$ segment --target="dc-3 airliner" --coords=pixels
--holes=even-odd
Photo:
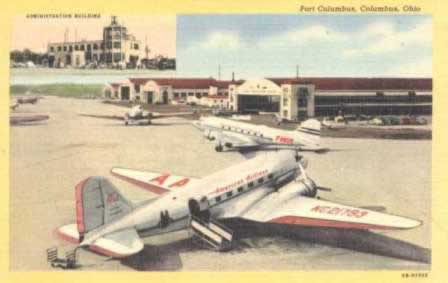
[[[135,105],[128,111],[123,115],[107,115],[85,114],[79,114],[80,116],[87,117],[114,120],[123,121],[125,126],[131,125],[142,126],[147,125],[151,125],[152,120],[164,118],[177,117],[188,116],[194,114],[194,112],[184,112],[164,113],[150,112],[145,110],[139,105]]]
[[[57,229],[58,234],[63,238],[77,244],[77,248],[86,248],[104,255],[117,258],[127,257],[139,253],[144,248],[143,237],[187,229],[193,232],[199,239],[218,250],[224,250],[232,248],[233,232],[221,223],[226,219],[240,219],[260,223],[274,223],[293,226],[334,227],[332,228],[369,230],[384,229],[409,229],[421,225],[420,221],[376,211],[334,203],[316,198],[318,191],[330,189],[317,186],[304,170],[306,161],[293,150],[259,151],[254,156],[235,165],[202,178],[195,178],[120,168],[112,168],[111,173],[120,178],[159,195],[158,197],[136,204],[130,202],[105,177],[90,177],[80,182],[75,188],[76,202],[76,223],[63,226]]]
[[[279,148],[288,148],[292,149],[297,148],[303,151],[325,152],[329,150],[320,146],[321,124],[317,119],[310,119],[305,121],[294,131],[278,129],[273,128],[263,125],[255,125],[243,122],[236,121],[229,119],[210,116],[208,117],[202,117],[198,120],[193,122],[193,125],[203,132],[204,137],[211,141],[215,141],[215,150],[219,152],[226,150],[238,150],[240,151]]]

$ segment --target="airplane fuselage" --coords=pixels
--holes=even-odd
[[[240,198],[245,197],[244,205],[238,209],[248,208],[265,195],[275,190],[277,184],[293,180],[297,174],[298,165],[294,153],[290,150],[279,152],[265,152],[256,157],[203,178],[193,184],[174,189],[162,195],[155,200],[138,207],[131,213],[116,221],[104,226],[98,231],[93,231],[89,233],[82,244],[90,244],[100,237],[113,232],[132,227],[136,228],[140,236],[147,236],[174,231],[185,228],[194,209],[208,210],[213,217],[217,217],[226,210],[227,206]],[[163,177],[158,181],[163,185]]]
[[[263,125],[253,125],[248,123],[215,117],[205,117],[195,122],[195,126],[199,128],[204,132],[204,136],[211,140],[215,140],[218,132],[225,133],[231,136],[233,134],[247,136],[261,144],[276,144],[300,147],[304,145],[312,145],[317,147],[318,143],[313,138],[296,131],[271,128]]]

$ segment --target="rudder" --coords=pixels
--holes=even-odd
[[[103,225],[115,220],[128,213],[132,210],[132,204],[122,196],[113,184],[103,177],[89,177],[78,184],[75,189],[76,193],[76,219],[77,229],[81,238],[86,233],[95,229]]]
[[[297,129],[297,131],[301,133],[306,135],[306,137],[312,141],[314,142],[312,143],[318,144],[320,143],[321,131],[321,122],[315,119],[308,119],[300,124],[300,125]]]

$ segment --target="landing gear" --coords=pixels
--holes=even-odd
[[[220,144],[219,144],[215,146],[215,150],[218,152],[222,152],[223,150],[223,146]]]

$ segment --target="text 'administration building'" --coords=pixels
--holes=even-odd
[[[113,83],[104,87],[104,97],[133,101],[138,101],[151,104],[157,103],[188,102],[203,105],[220,107],[245,113],[264,112],[277,113],[285,120],[301,120],[308,117],[344,114],[367,114],[371,115],[386,114],[432,114],[432,79],[408,78],[325,78],[309,77],[307,78],[278,78],[256,79],[241,81],[219,81],[212,78],[166,78],[130,79],[121,83]]]
[[[98,40],[84,40],[73,42],[48,43],[49,67],[66,67],[66,66],[81,67],[91,63],[98,64],[105,64],[110,66],[131,67],[135,67],[139,64],[141,57],[141,43],[133,35],[128,33],[127,28],[118,23],[115,16],[113,16],[110,25],[103,28],[103,38]]]

